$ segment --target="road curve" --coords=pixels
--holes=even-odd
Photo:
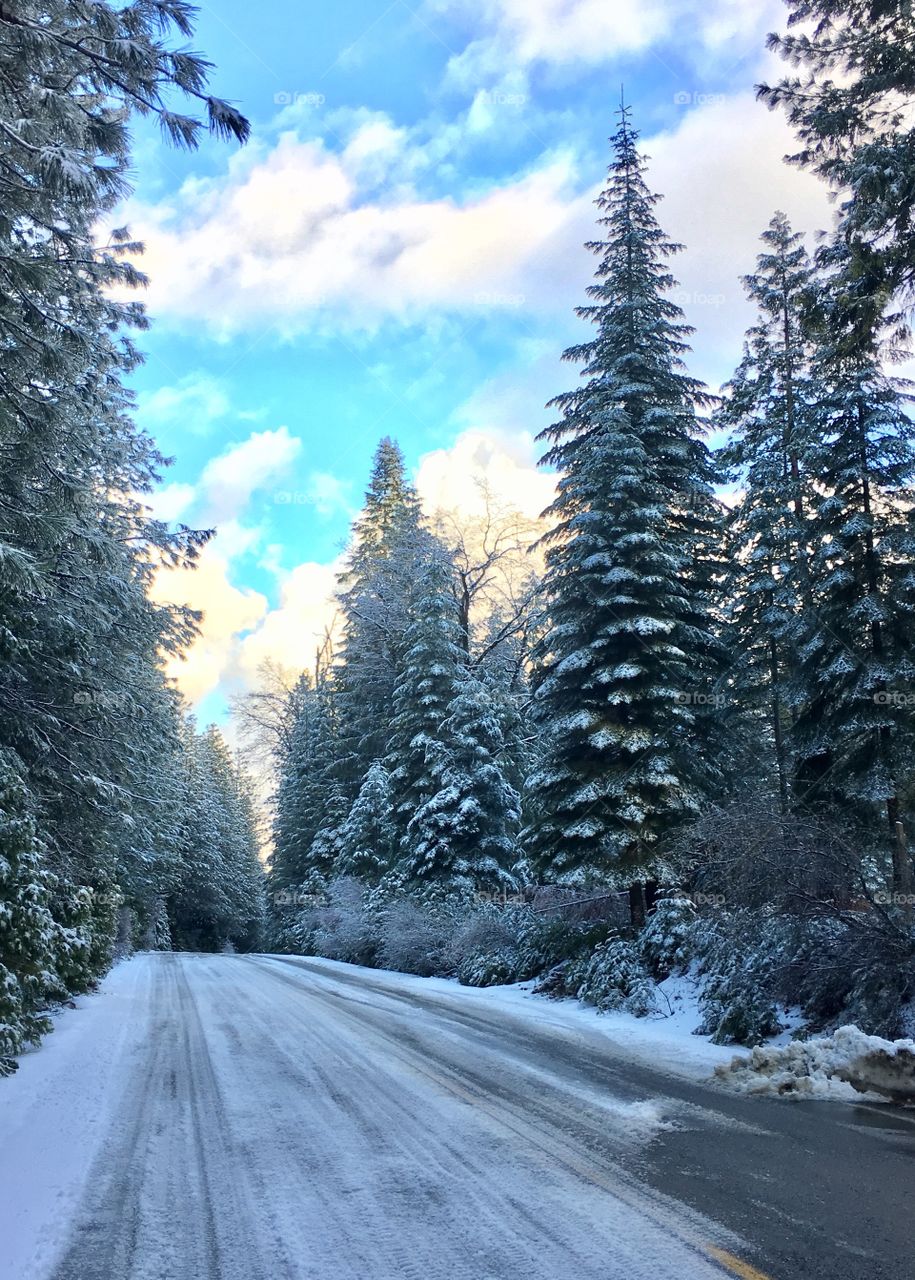
[[[915,1122],[880,1107],[754,1100],[660,1073],[619,1054],[607,1034],[553,1027],[450,991],[308,959],[164,954],[140,958],[132,1014],[144,1022],[109,1100],[111,1118],[47,1276],[51,1280],[558,1280],[713,1280],[729,1274],[748,1280],[912,1280],[911,1199],[915,1184]]]

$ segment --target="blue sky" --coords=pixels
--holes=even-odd
[[[537,471],[533,436],[550,420],[543,404],[576,376],[558,357],[583,331],[573,314],[594,266],[585,249],[622,83],[652,161],[650,182],[665,195],[660,220],[687,248],[678,263],[679,299],[696,329],[693,371],[717,387],[736,362],[748,316],[738,277],[753,267],[757,236],[778,206],[808,232],[829,224],[829,205],[816,182],[781,163],[792,140],[782,120],[754,102],[753,84],[779,70],[764,49],[764,33],[783,24],[783,6],[770,0],[469,0],[340,0],[333,5],[221,2],[201,8],[194,43],[213,61],[212,90],[237,102],[253,123],[252,140],[244,150],[209,141],[191,156],[169,149],[146,121],[136,131],[134,195],[121,216],[145,242],[152,330],[142,338],[148,361],[135,377],[140,419],[174,459],[155,504],[164,517],[220,528],[200,571],[160,582],[159,593],[205,608],[204,634],[178,676],[204,717],[221,715],[228,694],[251,683],[259,661],[270,656],[287,666],[308,665],[319,629],[329,620],[331,579],[379,437],[399,439],[428,506],[472,504],[473,481],[481,477],[530,514],[548,497],[549,480]]]

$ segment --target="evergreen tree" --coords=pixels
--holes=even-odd
[[[50,886],[42,865],[42,855],[33,815],[29,811],[28,795],[18,760],[7,752],[0,752],[0,1077],[15,1070],[15,1057],[26,1044],[34,1044],[50,1027],[42,1011],[59,942],[49,906]]]
[[[709,679],[717,649],[710,613],[710,579],[704,557],[715,528],[711,459],[699,438],[695,405],[705,399],[702,387],[681,368],[688,330],[679,308],[666,296],[674,282],[665,261],[679,247],[667,241],[653,214],[658,198],[647,190],[628,108],[623,108],[613,141],[614,157],[606,187],[598,201],[605,238],[588,246],[599,258],[597,282],[588,289],[593,302],[578,313],[597,327],[594,339],[565,353],[565,359],[584,364],[585,386],[556,399],[563,418],[542,434],[552,443],[543,461],[559,468],[558,495],[548,512],[557,522],[546,538],[548,630],[539,646],[535,709],[546,742],[544,762],[530,783],[543,808],[535,835],[539,865],[558,877],[611,876],[617,869],[649,866],[659,838],[698,807],[707,780],[697,726],[711,693]]]
[[[915,83],[915,16],[910,0],[789,0],[788,27],[803,26],[796,34],[770,35],[767,44],[802,73],[784,78],[775,86],[761,85],[758,92],[770,107],[783,106],[803,145],[791,161],[816,171],[841,197],[837,235],[847,266],[832,320],[855,343],[875,330],[891,297],[896,293],[909,306],[915,281],[915,171],[912,161],[915,133],[911,109]]]
[[[805,616],[801,657],[802,701],[796,723],[799,801],[842,806],[859,820],[869,815],[886,822],[895,847],[896,823],[903,818],[900,794],[913,747],[915,680],[915,428],[906,410],[909,389],[886,373],[876,353],[851,355],[835,337],[838,327],[829,324],[829,302],[813,371],[823,394],[818,406],[822,426],[815,453],[816,485],[811,519],[813,544],[813,609]],[[908,875],[897,867],[897,879]]]
[[[124,383],[140,358],[128,331],[146,325],[140,304],[116,301],[116,293],[143,280],[124,255],[135,249],[122,229],[99,245],[94,234],[128,190],[130,115],[156,114],[170,140],[194,147],[204,123],[174,109],[174,97],[188,95],[203,107],[211,130],[244,140],[248,125],[233,108],[206,93],[207,64],[199,55],[171,48],[172,34],[190,35],[190,9],[162,0],[117,6],[55,0],[41,7],[15,2],[0,9],[0,125],[5,140],[0,192],[0,753],[15,760],[23,810],[36,825],[40,878],[54,919],[52,956],[43,978],[48,995],[86,989],[110,961],[118,913],[123,902],[139,917],[150,912],[178,854],[173,765],[178,751],[175,702],[161,672],[162,655],[179,651],[194,633],[192,614],[151,604],[150,578],[162,563],[191,563],[203,538],[185,531],[171,535],[141,504],[165,461],[131,419],[132,402]],[[15,980],[30,983],[30,952],[25,942],[9,951],[23,967]],[[0,915],[25,920],[4,896],[16,892],[11,882],[0,901]]]
[[[297,696],[298,712],[280,774],[274,828],[274,850],[270,865],[269,894],[274,932],[282,938],[297,891],[315,892],[329,880],[339,853],[338,835],[349,806],[337,776],[339,749],[335,687],[325,675],[316,687],[303,675]]]
[[[394,441],[386,438],[378,445],[362,512],[353,527],[348,568],[342,580],[340,599],[344,625],[337,679],[341,742],[341,763],[339,775],[353,799],[371,763],[385,755],[396,676],[402,665],[413,579],[428,539],[423,535],[418,497],[407,479],[403,455]]]
[[[451,892],[494,891],[516,887],[511,872],[517,858],[517,835],[520,819],[519,795],[506,778],[502,757],[507,746],[497,700],[474,675],[463,675],[439,732],[441,746],[433,758],[432,773],[438,788],[418,810],[408,824],[404,870],[411,881],[444,886]]]
[[[761,721],[762,737],[770,745],[782,806],[788,808],[791,773],[789,734],[791,704],[796,691],[798,631],[802,607],[810,604],[810,517],[813,492],[811,449],[817,427],[810,370],[811,345],[806,318],[813,294],[813,273],[800,234],[793,232],[784,214],[776,213],[762,237],[766,250],[758,257],[756,274],[744,278],[748,296],[758,306],[758,319],[747,335],[743,358],[726,390],[727,395],[717,414],[717,424],[731,436],[722,458],[732,480],[743,490],[729,521],[731,569],[724,585],[734,626],[731,635],[734,652],[732,687],[739,705]]]
[[[408,601],[410,621],[404,636],[405,657],[394,688],[388,762],[391,779],[394,820],[403,853],[410,863],[408,825],[421,806],[438,790],[436,772],[443,750],[441,728],[452,700],[463,659],[457,607],[452,590],[453,577],[446,549],[430,536],[428,560],[417,571]]]
[[[338,875],[351,876],[370,884],[377,883],[391,865],[395,850],[395,832],[392,809],[390,776],[381,761],[375,761],[369,768],[359,792],[340,830],[339,837],[339,855],[335,869]]]
[[[263,876],[258,858],[253,809],[244,779],[232,761],[221,734],[212,726],[198,736],[189,725],[186,729],[187,769],[187,792],[180,882],[169,903],[170,936],[180,949],[216,951],[228,947],[249,950],[257,944],[263,912]]]

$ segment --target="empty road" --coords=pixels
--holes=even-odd
[[[620,1053],[606,1033],[557,1027],[494,1007],[472,993],[303,958],[154,954],[122,964],[88,1008],[68,1014],[46,1047],[24,1061],[23,1076],[0,1086],[0,1277],[9,1280],[564,1280],[708,1280],[732,1274],[747,1280],[912,1280],[911,1208],[915,1182],[915,1121],[883,1107],[752,1099],[666,1074]]]

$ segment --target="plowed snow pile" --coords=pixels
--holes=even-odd
[[[795,1042],[780,1048],[757,1047],[748,1057],[739,1056],[715,1068],[715,1075],[744,1092],[756,1094],[796,1094],[828,1096],[834,1092],[834,1081],[843,1082],[859,1092],[874,1092],[899,1103],[915,1103],[915,1039],[902,1039],[894,1041],[866,1035],[854,1026],[844,1026],[830,1036]]]

